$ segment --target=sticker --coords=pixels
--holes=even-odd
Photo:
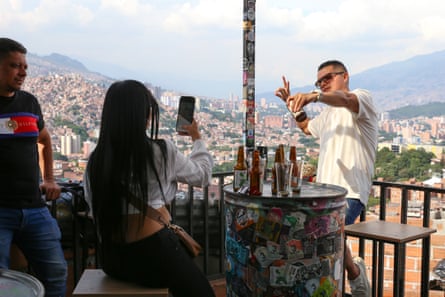
[[[288,274],[288,272],[285,265],[278,267],[274,266],[270,267],[270,285],[273,286],[280,286],[289,287],[293,286],[293,283]]]
[[[317,256],[323,256],[333,254],[335,250],[335,246],[334,244],[336,235],[332,235],[323,237],[317,239],[316,244],[316,252]]]
[[[306,290],[309,295],[309,296],[313,296],[314,294],[317,290],[319,287],[320,281],[321,280],[313,278],[315,279],[310,279],[306,282],[305,287]]]
[[[281,223],[271,221],[261,216],[260,216],[256,225],[256,238],[257,242],[261,242],[261,239],[270,241],[277,242],[280,234],[281,227]]]
[[[286,242],[286,255],[288,260],[292,261],[304,258],[304,253],[302,240],[292,239]]]
[[[267,254],[268,258],[274,260],[280,259],[284,256],[280,255],[280,245],[276,243],[271,241],[267,241]]]
[[[247,227],[254,223],[252,222],[254,221],[249,220],[248,213],[246,208],[239,208],[234,211],[235,215],[234,219],[235,225],[236,230],[238,231]]]
[[[233,219],[231,210],[232,209],[228,208],[226,210],[226,221],[227,229],[230,229],[233,224],[232,218]]]
[[[234,258],[240,263],[244,265],[247,263],[249,254],[249,249],[246,247],[240,244],[232,238],[227,237],[226,242],[226,253]]]
[[[333,283],[330,278],[322,278],[320,281],[320,285],[313,294],[312,297],[317,297],[334,296],[336,296],[332,294],[336,291],[336,289]]]
[[[321,267],[321,276],[327,276],[331,275],[331,260],[327,258],[323,259],[322,259],[320,263]]]
[[[240,240],[246,242],[253,242],[255,237],[255,226],[254,224],[250,225],[250,226],[239,231],[238,230],[238,235]]]
[[[288,231],[289,238],[297,239],[301,239],[306,238],[306,234],[305,230],[298,227],[293,227]]]
[[[283,215],[283,210],[280,208],[272,207],[268,213],[267,215],[267,219],[271,221],[273,221],[279,223],[282,221]]]
[[[247,19],[251,21],[255,20],[255,10],[253,8],[249,8],[247,12]]]
[[[341,280],[343,275],[343,261],[341,259],[337,259],[334,265],[334,273],[333,275],[335,280]]]
[[[260,215],[259,207],[258,204],[252,203],[253,204],[248,204],[246,205],[248,218],[250,220],[254,223],[257,223]]]
[[[320,237],[329,233],[330,217],[328,216],[321,216],[319,217],[314,217],[308,220],[306,224],[305,225],[305,230],[307,235],[310,236],[315,239]]]
[[[314,246],[313,242],[309,239],[304,239],[303,242],[303,246],[304,258],[309,259],[310,259],[313,257],[314,253]]]
[[[289,226],[293,227],[296,230],[302,229],[304,228],[304,224],[306,219],[306,215],[304,213],[298,212],[291,212],[285,216],[283,220],[283,224]]]
[[[273,261],[274,260],[269,259],[268,256],[268,251],[266,247],[264,247],[260,246],[259,248],[258,246],[254,252],[254,254],[256,259],[260,265],[261,267],[265,268],[269,266]]]

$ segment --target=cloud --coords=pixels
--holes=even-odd
[[[174,10],[170,10],[162,24],[163,28],[166,32],[173,32],[187,34],[196,34],[196,32],[207,32],[207,34],[215,30],[241,28],[241,21],[240,17],[242,12],[242,2],[237,0],[228,0],[224,1],[214,0],[203,0],[193,5],[188,2],[177,6]]]
[[[315,67],[325,59],[336,58],[343,60],[356,72],[397,60],[405,59],[418,54],[428,53],[445,48],[444,28],[445,16],[445,2],[440,0],[426,0],[421,2],[412,0],[375,0],[313,1],[289,2],[273,1],[257,2],[258,13],[257,38],[257,50],[259,62],[270,60],[274,61],[272,66],[262,68],[257,66],[257,77],[262,78],[267,74],[261,73],[267,71],[271,74],[287,73],[297,82],[311,82],[315,76]]]
[[[153,13],[154,9],[150,4],[141,3],[141,1],[137,0],[102,0],[100,4],[101,9],[109,9],[119,13],[123,16],[132,18],[137,17],[137,18],[148,14],[149,15]]]
[[[8,0],[10,1],[2,1],[0,5],[0,28],[6,26],[18,26],[23,30],[31,32],[35,32],[41,30],[50,28],[56,30],[58,25],[64,28],[68,26],[86,26],[94,19],[94,13],[87,7],[69,0],[59,0],[55,1],[49,0],[33,1]]]
[[[426,41],[443,41],[445,38],[445,16],[440,16],[434,15],[436,16],[427,17],[420,19],[417,23],[422,36]]]
[[[162,72],[167,77],[180,76],[194,77],[196,81],[207,81],[208,89],[212,89],[211,80],[241,80],[242,50],[242,0],[56,0],[0,0],[0,31],[3,35],[19,39],[34,53],[48,54],[56,52],[74,57],[84,57],[106,63],[112,63],[144,73],[151,78]],[[313,82],[315,75],[314,69],[325,59],[336,58],[343,60],[354,73],[390,62],[445,49],[445,0],[318,0],[306,1],[284,0],[256,0],[256,66],[257,90],[265,90],[276,87],[282,74],[288,74],[295,86]],[[241,87],[235,83],[227,87],[231,91],[239,92]],[[202,88],[202,84],[194,88]]]
[[[331,5],[328,9],[320,5],[318,10],[300,8],[295,4],[288,8],[268,7],[262,7],[261,2],[256,6],[261,9],[258,19],[266,23],[264,26],[275,28],[285,32],[291,31],[293,38],[311,42],[328,42],[356,38],[362,34],[369,34],[373,32],[394,36],[400,34],[417,33],[418,28],[417,21],[424,23],[435,19],[440,25],[445,19],[445,2],[438,0],[426,0],[421,2],[410,0],[378,0],[374,1],[362,0],[345,0],[343,1],[330,1]],[[325,1],[313,1],[320,4]],[[439,26],[436,33],[442,31]],[[272,5],[269,1],[266,5]],[[426,29],[426,25],[421,29]],[[336,3],[335,7],[332,3]]]

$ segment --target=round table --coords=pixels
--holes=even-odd
[[[4,269],[0,269],[0,297],[43,297],[45,293],[44,287],[39,280],[29,274],[17,271]]]
[[[281,197],[271,194],[270,183],[264,184],[262,196],[251,196],[235,192],[231,184],[224,187],[226,219],[226,272],[227,296],[341,296],[343,288],[344,228],[347,189],[333,185],[304,182],[300,193],[285,197]]]

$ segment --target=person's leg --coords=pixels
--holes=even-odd
[[[348,280],[352,280],[356,279],[359,275],[360,274],[360,270],[358,266],[354,263],[354,259],[353,258],[350,250],[349,247],[346,247],[345,252],[345,267],[347,271],[348,275],[347,274]]]
[[[9,269],[10,261],[10,252],[11,244],[13,237],[14,230],[16,230],[20,224],[22,215],[20,210],[5,208],[0,208],[0,268]]]
[[[176,235],[171,230],[169,233],[169,239],[174,244],[170,251],[170,256],[168,261],[170,266],[165,272],[169,277],[170,286],[174,297],[200,296],[205,297],[214,297],[215,294],[206,276],[199,268],[190,256]]]
[[[364,207],[364,205],[357,199],[347,198],[347,207],[345,221],[346,225],[354,224],[355,220],[359,217]],[[350,249],[346,246],[345,265],[346,269],[348,273],[348,278],[349,280],[357,278],[360,273],[360,269],[354,264],[352,255]]]
[[[107,259],[104,259],[104,268],[105,272],[118,278],[139,283],[151,287],[168,287],[171,294],[175,297],[185,297],[190,296],[211,297],[215,296],[213,290],[206,277],[197,266],[179,241],[178,237],[170,230],[165,228],[153,235],[140,241],[126,245],[125,248],[121,248],[119,260],[115,258],[115,263],[107,263]],[[112,254],[111,252],[107,257],[109,261]]]
[[[353,258],[349,247],[345,247],[345,267],[348,274],[348,278],[351,289],[351,293],[353,297],[368,297],[370,293],[370,285],[366,275],[366,268],[363,259],[359,258],[360,257]],[[346,213],[345,224],[348,225],[353,224],[364,208],[364,205],[357,199],[347,198],[347,208]]]
[[[347,225],[354,224],[355,220],[359,217],[361,213],[364,208],[364,206],[359,199],[357,199],[347,198],[347,207],[346,211],[345,224]]]
[[[61,233],[56,220],[51,215],[47,207],[32,209],[23,209],[23,218],[22,227],[16,235],[14,240],[27,258],[32,270],[45,287],[45,297],[61,297],[65,296],[66,291],[67,269],[67,265],[61,243]]]

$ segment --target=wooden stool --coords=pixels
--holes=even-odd
[[[108,276],[100,269],[85,269],[72,294],[73,297],[105,297],[109,296],[114,297],[146,296],[153,297],[168,297],[168,289],[164,288],[149,288],[130,283],[117,280]]]
[[[377,275],[375,271],[377,266],[379,270],[378,280],[379,284],[383,282],[383,268],[384,244],[389,243],[394,245],[393,296],[398,297],[404,296],[404,284],[405,258],[400,254],[404,253],[406,243],[412,241],[420,239],[424,239],[422,246],[422,277],[421,281],[422,291],[424,291],[423,286],[428,284],[429,276],[429,256],[430,250],[424,247],[430,244],[425,245],[425,240],[430,240],[430,235],[436,231],[435,229],[377,220],[375,221],[366,221],[354,224],[344,226],[345,236],[350,236],[367,239],[373,241],[373,260],[372,295],[376,297],[376,291]],[[377,243],[379,248],[379,264],[377,265],[376,255],[377,257]],[[383,292],[379,292],[380,297]]]

